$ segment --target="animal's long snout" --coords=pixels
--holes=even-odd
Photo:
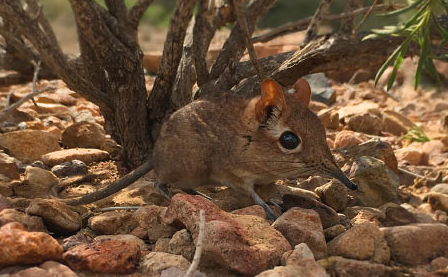
[[[342,183],[348,188],[352,190],[357,190],[358,186],[349,179],[346,175],[336,164],[332,163],[328,162],[330,163],[325,163],[323,164],[324,168],[320,172],[329,177],[332,177],[338,180]]]

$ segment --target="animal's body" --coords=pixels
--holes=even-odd
[[[317,116],[308,109],[310,94],[309,85],[302,78],[296,83],[291,93],[285,93],[275,81],[268,79],[261,83],[261,93],[254,97],[249,95],[223,94],[219,96],[195,101],[173,113],[163,126],[153,152],[152,160],[158,188],[163,188],[167,185],[185,190],[191,190],[204,185],[225,185],[239,192],[250,196],[266,210],[268,218],[272,219],[276,217],[273,212],[254,191],[254,185],[268,185],[281,178],[290,178],[307,177],[314,174],[337,178],[349,188],[356,189],[356,185],[351,182],[336,164],[326,142],[325,129]],[[145,170],[151,167],[145,164]],[[134,180],[135,175],[127,179]],[[137,169],[141,174],[145,171]]]

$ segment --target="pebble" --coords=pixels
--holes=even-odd
[[[37,167],[27,166],[25,169],[25,175],[24,182],[13,183],[13,189],[15,194],[22,197],[32,198],[39,197],[46,197],[49,189],[54,185],[58,184],[59,180],[54,174],[47,170]]]
[[[20,176],[19,169],[17,164],[17,160],[2,152],[0,152],[0,174],[2,174],[13,180],[19,180]]]
[[[315,192],[319,195],[321,199],[324,203],[332,208],[336,211],[339,212],[345,209],[350,199],[348,195],[348,189],[338,181],[331,181],[317,188],[316,188]]]
[[[147,276],[151,276],[156,277],[160,276],[163,271],[169,268],[174,267],[180,268],[182,270],[187,271],[190,265],[189,261],[180,255],[176,255],[167,253],[157,252],[151,252],[143,257],[141,264],[140,262],[139,271],[140,273],[147,274]]]
[[[91,217],[88,221],[88,225],[95,233],[105,235],[129,234],[130,232],[138,226],[137,220],[133,216],[134,212],[124,211],[108,211]]]
[[[373,135],[379,135],[382,130],[384,129],[382,120],[378,117],[378,116],[367,113],[360,115],[355,115],[349,118],[347,122],[347,124],[351,130],[358,132],[360,132]]]
[[[355,135],[353,131],[351,131],[345,130],[347,131],[342,131],[337,134],[334,141],[334,148],[340,148],[350,146],[355,146],[361,144],[363,141]]]
[[[106,139],[106,134],[103,127],[100,124],[92,122],[87,122],[77,122],[67,127],[62,134],[62,138],[61,141],[62,145],[68,148],[88,148],[101,149],[101,145]]]
[[[172,237],[169,242],[168,246],[168,250],[167,252],[172,254],[179,255],[183,256],[186,259],[190,261],[192,260],[195,252],[196,247],[192,237],[190,233],[186,229],[182,229],[182,230],[176,232]]]

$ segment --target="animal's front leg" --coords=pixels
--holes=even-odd
[[[248,195],[250,195],[256,204],[261,206],[265,210],[267,219],[274,221],[278,218],[278,215],[265,203],[255,191],[254,189],[254,185],[252,184],[246,184],[244,187]]]

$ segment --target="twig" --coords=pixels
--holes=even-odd
[[[362,25],[363,25],[365,21],[371,13],[377,4],[378,0],[374,0],[374,1],[370,8],[359,23],[356,27],[353,32],[353,35],[357,34],[356,33]]]
[[[36,82],[37,84],[38,73],[40,69],[41,61],[39,61],[36,63],[33,62],[35,68],[33,76],[32,85],[32,89],[33,93],[37,93],[37,87]],[[32,101],[38,112],[40,109],[39,107],[34,99],[35,98],[31,98]]]
[[[3,109],[0,114],[0,123],[4,117],[11,112],[19,107],[24,103],[29,100],[33,97],[38,95],[38,94],[46,92],[55,89],[52,87],[48,87],[40,91],[33,92],[27,95],[21,99],[19,101],[8,107]]]
[[[251,60],[259,78],[262,82],[266,77],[260,66],[258,62],[258,59],[253,45],[251,41],[251,37],[248,29],[246,20],[243,13],[241,11],[239,4],[237,0],[233,0],[233,4],[237,17],[238,22],[240,25],[243,31],[245,45],[248,52]]]
[[[252,43],[261,42],[266,42],[274,39],[280,36],[300,31],[305,30],[311,21],[313,17],[309,17],[297,21],[288,23],[274,29],[266,33],[252,38]],[[350,12],[346,12],[338,14],[324,16],[323,20],[328,21],[339,20],[352,17],[368,12],[371,8],[370,6],[368,7],[364,7]],[[401,5],[380,4],[374,7],[372,11],[383,11],[392,10],[396,8],[401,7]]]
[[[319,28],[324,16],[327,12],[330,5],[333,1],[334,0],[322,0],[319,5],[307,29],[305,38],[304,39],[302,43],[302,45],[306,45],[307,44],[317,36],[317,32]]]
[[[195,254],[192,262],[184,277],[192,277],[195,272],[196,271],[199,264],[202,253],[203,247],[203,242],[205,223],[205,212],[201,208],[200,213],[200,217],[199,228],[196,246]]]

